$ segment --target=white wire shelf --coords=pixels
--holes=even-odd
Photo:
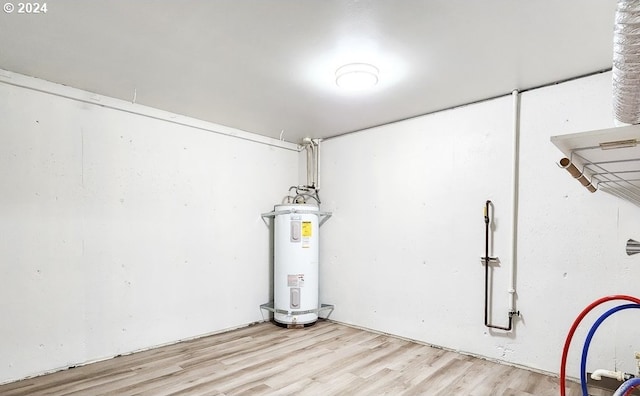
[[[603,191],[640,206],[640,125],[627,126],[551,137],[551,141],[567,156],[559,161],[559,166],[565,169],[584,186],[591,192]]]

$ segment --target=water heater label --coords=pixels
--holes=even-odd
[[[303,221],[302,224],[302,237],[311,237],[312,235],[312,225],[311,221]]]
[[[303,287],[304,285],[304,274],[288,274],[287,279],[288,287]]]

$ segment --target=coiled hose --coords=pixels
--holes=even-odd
[[[630,395],[633,389],[639,386],[640,386],[640,378],[633,378],[623,383],[616,391],[613,395],[614,396],[626,396]]]
[[[567,335],[563,349],[561,360],[560,375],[560,396],[566,396],[566,364],[569,348],[574,334],[578,326],[582,320],[592,309],[605,302],[615,300],[624,300],[640,304],[640,299],[626,295],[613,295],[600,298],[589,305],[582,311],[574,321]]]
[[[603,321],[613,314],[619,311],[629,309],[640,309],[640,304],[627,304],[615,307],[609,310],[599,317],[596,321],[592,326],[586,338],[582,353],[581,364],[581,373],[580,371],[581,387],[583,396],[588,396],[587,388],[586,369],[586,365],[588,352],[590,344],[594,335],[596,331]]]

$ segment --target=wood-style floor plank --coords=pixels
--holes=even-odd
[[[0,395],[9,396],[44,395],[134,395],[147,396],[170,395],[417,395],[441,396],[459,395],[470,396],[554,396],[559,394],[557,379],[522,369],[498,364],[391,336],[358,329],[327,321],[320,321],[316,325],[303,329],[284,329],[267,322],[228,332],[116,358],[47,375],[0,386]],[[567,396],[580,396],[581,392],[577,384],[570,382]]]

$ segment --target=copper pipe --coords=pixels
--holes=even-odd
[[[491,201],[487,200],[485,204],[484,212],[485,234],[485,255],[482,259],[484,260],[485,270],[484,295],[484,325],[489,328],[507,331],[511,331],[513,327],[513,316],[520,316],[520,312],[512,310],[508,313],[508,326],[499,326],[490,323],[489,316],[489,267],[491,262],[496,262],[497,258],[489,257],[490,219],[490,209],[493,205]]]

